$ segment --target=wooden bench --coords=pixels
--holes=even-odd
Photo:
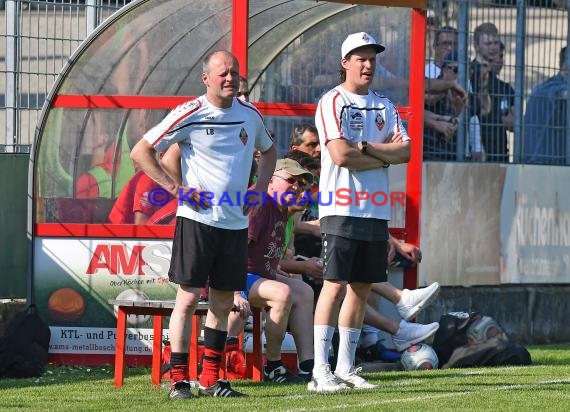
[[[111,299],[107,302],[117,308],[117,315],[114,383],[115,387],[122,387],[124,379],[127,315],[151,315],[153,320],[153,332],[152,355],[151,380],[154,385],[160,385],[161,371],[163,317],[171,315],[175,302],[174,300],[153,300],[139,301]],[[192,319],[192,333],[189,350],[189,374],[191,380],[198,380],[198,332],[201,328],[201,317],[207,314],[208,308],[208,302],[200,302],[197,307]],[[253,366],[245,369],[252,372],[247,376],[255,381],[262,381],[261,317],[259,309],[252,308],[253,316]]]

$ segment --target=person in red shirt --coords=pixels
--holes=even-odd
[[[149,199],[149,192],[154,189],[160,186],[141,170],[136,173],[127,183],[119,195],[109,215],[108,219],[109,223],[118,224],[146,224],[150,217],[162,207],[152,203]]]

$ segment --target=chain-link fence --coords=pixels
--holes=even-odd
[[[33,141],[36,123],[47,95],[60,71],[81,42],[104,20],[118,9],[131,1],[129,0],[54,0],[40,1],[6,0],[0,2],[5,18],[0,20],[0,94],[0,123],[3,127],[3,137],[0,141],[0,152],[28,152]]]
[[[557,164],[570,164],[570,132],[567,126],[568,111],[567,98],[568,87],[566,69],[568,56],[560,56],[561,50],[568,42],[568,1],[504,0],[499,1],[431,0],[428,15],[428,35],[426,71],[428,90],[425,101],[426,119],[424,130],[424,158],[436,160],[460,160]],[[453,86],[441,93],[444,82]],[[466,94],[456,88],[454,82],[458,82]]]
[[[566,71],[560,69],[559,58],[560,50],[567,44],[568,26],[567,0],[499,0],[495,1],[429,0],[426,54],[426,76],[434,78],[427,82],[424,140],[424,158],[436,160],[456,160],[570,164],[570,133],[566,120],[568,116]],[[6,0],[0,3],[6,17],[0,23],[0,94],[0,124],[4,125],[0,146],[0,152],[28,151],[33,139],[37,120],[46,96],[59,72],[77,47],[104,19],[130,1],[126,0],[75,0],[27,1]],[[300,61],[294,49],[304,42],[301,38],[284,51],[269,68],[272,77],[279,75],[285,76],[288,95],[279,96],[279,101],[294,103],[314,103],[320,92],[319,85],[306,86],[307,79],[297,79],[287,71],[300,65],[309,66],[318,71],[320,66],[331,66],[324,55],[322,63],[313,58]],[[389,67],[391,72],[379,72],[376,77],[390,76],[384,84],[395,83],[399,77],[407,78],[406,67]],[[400,31],[381,29],[382,34],[398,33],[398,38],[382,38],[397,54],[398,42],[406,38]],[[406,98],[405,83],[399,82],[399,97]],[[257,90],[264,90],[265,75],[258,83]],[[379,59],[379,67],[390,53],[388,49]]]

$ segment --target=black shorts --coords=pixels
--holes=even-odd
[[[323,250],[322,255],[324,263],[324,274],[323,278],[327,280],[337,280],[349,282],[357,282],[372,283],[387,281],[387,241],[366,241],[350,239],[345,237],[328,234],[323,234]]]
[[[190,287],[203,288],[209,279],[209,286],[215,289],[227,291],[235,291],[244,290],[246,286],[247,262],[247,229],[237,230],[232,230],[217,228],[182,217],[177,217],[169,273],[170,282]]]

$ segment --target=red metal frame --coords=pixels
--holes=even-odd
[[[406,187],[407,196],[406,203],[405,227],[392,229],[392,233],[398,233],[399,237],[420,247],[420,227],[423,143],[423,108],[424,80],[423,70],[425,59],[425,48],[421,47],[410,47],[410,72],[409,107],[398,108],[402,118],[409,120],[408,130],[412,140],[412,156],[407,168]],[[106,237],[145,238],[172,238],[172,227],[148,226],[91,224],[63,224],[34,224],[35,236],[78,237],[88,237],[101,238]],[[114,108],[137,109],[170,109],[192,98],[192,96],[126,96],[104,95],[57,95],[52,102],[52,107],[69,108],[92,108],[107,109]],[[240,62],[240,73],[247,77],[248,39],[248,0],[233,0],[232,33],[232,51]],[[291,104],[267,102],[255,102],[255,106],[266,116],[314,116],[316,104]],[[411,12],[411,27],[413,44],[425,45],[426,13],[424,9],[414,8]],[[417,268],[411,268],[404,271],[404,287],[412,289],[417,287]],[[390,2],[376,1],[359,3],[385,4]],[[410,2],[411,6],[419,2]]]
[[[407,168],[407,190],[405,228],[395,228],[390,231],[408,242],[420,245],[420,223],[422,176],[423,116],[423,69],[425,61],[426,0],[392,1],[350,1],[339,2],[355,4],[368,4],[411,7],[412,11],[411,37],[413,41],[410,52],[410,79],[409,98],[410,106],[399,109],[401,116],[409,120],[408,130],[412,140],[412,156]],[[34,235],[40,237],[121,238],[172,238],[173,230],[172,226],[142,226],[128,225],[36,223],[34,227]],[[115,96],[57,95],[51,102],[51,108],[126,108],[165,109],[172,108],[189,99],[189,96]],[[248,22],[249,0],[233,0],[232,25],[232,51],[240,63],[240,73],[247,78],[248,66]],[[277,116],[314,116],[316,105],[306,104],[254,103],[264,115]],[[404,276],[404,287],[412,289],[417,287],[417,269],[406,269]],[[49,356],[71,359],[77,355],[56,355]],[[257,369],[254,379],[260,376],[261,371]]]
[[[153,315],[153,343],[151,381],[154,385],[160,385],[161,377],[162,337],[163,317],[171,315],[173,309],[160,307],[145,307],[123,306],[119,305],[117,313],[115,358],[114,367],[114,387],[122,387],[124,380],[126,345],[127,318],[128,314],[141,315]],[[248,377],[257,382],[262,381],[262,369],[263,363],[260,310],[256,308],[252,308],[254,322],[253,339],[253,363],[246,365],[246,369],[249,373]],[[189,348],[189,376],[191,380],[198,380],[198,333],[192,333]],[[197,308],[192,318],[192,331],[198,331],[201,327],[201,317],[207,314],[209,308]],[[225,376],[225,364],[220,371],[220,376]]]
[[[426,23],[426,10],[412,9],[411,36],[413,43],[419,45],[418,47],[410,47],[410,73],[409,102],[412,115],[408,125],[408,131],[412,139],[412,155],[407,167],[406,188],[407,194],[405,224],[406,233],[405,240],[420,247],[420,228],[422,177],[423,139],[424,78],[425,53]],[[404,270],[403,288],[416,289],[418,284],[417,274],[417,267]]]
[[[249,11],[249,0],[233,0],[232,11],[232,52],[237,58],[240,65],[240,74],[246,78],[247,78],[248,68],[248,45],[249,21],[248,17]]]

